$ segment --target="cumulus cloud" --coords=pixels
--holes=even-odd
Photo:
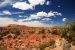
[[[29,3],[25,2],[17,2],[12,5],[12,7],[17,8],[23,10],[35,9],[33,8],[37,5],[43,5],[44,4],[46,0],[28,0]]]
[[[62,14],[57,12],[49,11],[51,12],[49,12],[47,17],[54,16],[62,16]]]
[[[34,6],[39,5],[43,5],[44,4],[46,0],[28,0],[31,5]]]
[[[49,12],[47,16],[47,17],[54,16],[56,15],[52,12]]]
[[[32,5],[29,4],[25,2],[15,2],[17,3],[13,4],[13,7],[16,8],[23,10],[33,9]]]
[[[48,1],[47,0],[46,5],[49,5],[50,3],[50,1]]]
[[[12,7],[17,8],[23,10],[35,9],[33,8],[37,5],[41,5],[45,4],[46,0],[28,0],[29,3],[25,2],[27,1],[23,2],[20,0],[5,0],[2,2],[0,2],[0,7],[3,7],[7,5],[12,5]]]
[[[19,18],[18,22],[31,21],[33,20],[31,19],[35,19],[37,21],[39,19],[42,21],[49,21],[53,20],[48,17],[54,16],[52,17],[57,16],[61,16],[62,14],[57,12],[53,12],[51,11],[47,13],[42,11],[35,14],[32,14],[26,18],[20,19]],[[19,17],[25,17],[27,16],[23,16],[19,15]],[[44,19],[41,19],[42,18]]]
[[[12,5],[16,2],[21,0],[3,0],[1,1],[0,2],[0,7],[3,7],[8,5]]]
[[[62,16],[62,14],[60,13],[51,11],[47,13],[42,11],[35,14],[31,14],[28,18],[25,19],[28,20],[35,19],[39,19],[43,17],[50,17],[54,16],[52,17],[58,16]]]
[[[35,14],[31,14],[29,18],[34,19],[38,19],[44,16],[47,16],[47,13],[42,11],[43,12],[39,12]]]
[[[35,26],[35,27],[38,27],[38,26],[48,26],[42,23],[40,21],[32,21],[32,19],[40,19],[41,17],[45,17],[45,18],[41,19],[42,21],[49,21],[49,20],[53,20],[47,17],[51,17],[51,16],[61,16],[62,14],[57,12],[53,12],[53,11],[51,11],[47,13],[42,11],[41,12],[37,12],[38,13],[32,14],[28,17],[24,19],[18,19],[18,20],[12,18],[0,18],[0,24],[2,27],[3,25],[9,25],[9,24],[20,24],[20,25],[27,25],[27,26],[32,26],[32,27]],[[3,11],[4,14],[9,14],[9,15],[12,14],[10,11]],[[63,21],[65,21],[66,20],[66,18],[63,18]],[[20,16],[20,17],[23,17],[23,16]],[[20,12],[17,12],[20,13]],[[31,25],[31,24],[33,24]],[[14,14],[14,13],[13,14]],[[15,20],[16,20],[16,21]]]
[[[63,18],[62,20],[64,23],[67,19],[68,18]]]
[[[37,16],[47,16],[47,13],[42,11],[40,12],[39,13],[38,11]]]

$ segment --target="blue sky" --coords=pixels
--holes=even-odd
[[[16,24],[29,26],[34,27],[47,27],[57,25],[63,25],[65,21],[66,22],[68,20],[70,20],[75,19],[75,1],[73,0],[0,0],[0,26],[6,26],[10,24]]]

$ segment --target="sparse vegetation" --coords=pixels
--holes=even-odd
[[[39,46],[40,50],[43,50],[47,47],[51,46],[51,48],[54,48],[55,46],[55,41],[51,40],[49,42],[45,43],[44,43]]]
[[[69,42],[75,45],[75,20],[71,20],[73,21],[69,21],[65,24],[65,28],[66,27],[68,31],[66,35],[67,38]]]
[[[64,38],[69,42],[73,44],[75,44],[75,20],[71,20],[73,21],[67,21],[64,26],[63,26],[58,29],[55,29],[51,32],[54,34],[61,36],[63,38]]]

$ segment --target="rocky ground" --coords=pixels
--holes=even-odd
[[[36,28],[24,26],[14,25],[10,25],[6,27],[0,27],[0,50],[31,50],[29,49],[34,50],[40,50],[39,46],[41,45],[39,44],[47,43],[51,40],[55,42],[55,45],[57,47],[51,50],[63,50],[61,46],[59,46],[61,42],[60,43],[60,39],[62,39],[60,36],[52,34],[51,33],[50,29],[46,28]],[[50,46],[47,46],[49,47],[44,50],[50,50]],[[75,50],[75,47],[74,46],[70,47],[74,50]],[[56,29],[55,27],[54,29]],[[66,42],[66,41],[65,40],[65,42]]]

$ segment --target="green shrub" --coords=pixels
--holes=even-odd
[[[64,30],[67,30],[65,35],[67,38],[65,39],[69,40],[67,41],[73,44],[74,46],[75,44],[75,20],[70,20],[72,21],[68,21],[66,22],[64,27],[67,28]]]
[[[44,34],[42,34],[42,38],[46,38],[46,35]]]
[[[55,41],[51,40],[49,42],[45,43],[44,43],[39,46],[40,50],[43,50],[47,47],[52,46],[53,49],[55,46]]]

